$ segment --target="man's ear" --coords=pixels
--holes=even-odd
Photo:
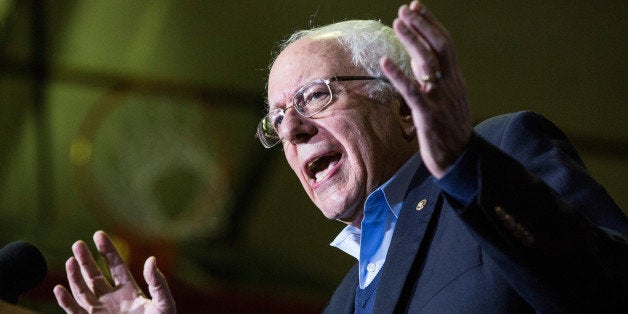
[[[406,103],[402,97],[398,97],[399,104],[399,114],[402,130],[403,135],[405,139],[409,141],[414,139],[416,135],[416,130],[413,119],[412,120],[411,110]]]

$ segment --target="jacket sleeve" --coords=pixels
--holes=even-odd
[[[485,251],[498,265],[509,282],[538,312],[580,311],[588,309],[614,310],[627,305],[625,299],[628,276],[628,245],[623,241],[628,229],[625,216],[600,185],[589,176],[581,159],[561,131],[541,116],[528,112],[498,117],[479,126],[470,153],[477,158],[476,167],[478,193],[468,206],[461,206],[453,199],[447,198]],[[610,234],[601,230],[611,230]]]
[[[596,226],[628,238],[628,219],[602,186],[591,177],[584,163],[576,150],[561,130],[551,122],[542,116],[532,112],[525,111],[520,113],[502,115],[488,120],[476,126],[476,132],[488,142],[492,144],[524,166],[526,170],[537,176],[550,187],[558,193],[562,199],[573,206]]]

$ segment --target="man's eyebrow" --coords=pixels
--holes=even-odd
[[[300,87],[295,88],[297,89],[290,88],[290,90],[286,90],[282,91],[281,95],[280,100],[276,101],[271,101],[270,99],[266,99],[268,108],[270,108],[272,103],[273,104],[274,104],[273,108],[285,108],[287,103],[291,102],[293,95],[297,92]]]
[[[270,108],[272,103],[276,104],[280,104],[273,107],[274,108],[286,108],[286,103],[291,102],[294,95],[299,89],[314,80],[304,82],[303,75],[302,73],[295,81],[296,82],[292,84],[287,88],[280,92],[282,96],[280,101],[271,101],[266,95],[265,102],[268,108]]]

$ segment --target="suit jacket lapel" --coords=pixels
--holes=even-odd
[[[420,270],[412,268],[421,244],[425,238],[426,230],[436,208],[441,206],[440,191],[439,187],[433,182],[427,169],[422,165],[416,173],[411,183],[402,207],[387,256],[382,272],[374,307],[374,313],[392,313],[402,297],[404,286],[408,277],[413,278],[412,273]],[[422,262],[424,256],[418,256],[417,261]]]

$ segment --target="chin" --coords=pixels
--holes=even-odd
[[[326,218],[333,220],[340,221],[347,224],[355,224],[357,219],[358,226],[360,226],[361,219],[362,215],[361,211],[357,211],[355,206],[348,208],[341,211],[332,211],[334,210],[326,211],[322,211]]]
[[[343,212],[338,212],[332,209],[330,210],[322,209],[320,206],[319,208],[323,214],[327,219],[334,220],[339,220],[343,216]]]

